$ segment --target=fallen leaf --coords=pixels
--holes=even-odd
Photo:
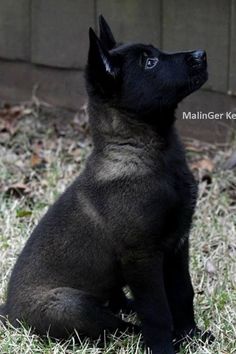
[[[32,113],[32,109],[23,105],[20,105],[12,106],[6,103],[2,109],[0,109],[0,118],[4,118],[6,120],[12,120],[20,118],[20,117],[28,115]]]
[[[214,165],[212,161],[213,160],[211,160],[207,158],[204,158],[206,159],[199,160],[192,163],[191,164],[191,169],[201,170],[205,170],[209,172],[212,172],[214,167]]]
[[[35,154],[32,154],[30,159],[30,163],[31,167],[37,167],[41,165],[42,165],[43,161],[44,163],[43,157],[42,159],[39,155]]]
[[[0,132],[8,132],[12,135],[16,134],[17,128],[17,122],[20,118],[29,114],[33,112],[32,111],[31,109],[22,105],[18,106],[12,106],[6,103],[2,109],[0,109]]]
[[[205,253],[209,253],[209,245],[208,244],[204,244],[202,247],[203,252]]]
[[[16,133],[17,129],[16,125],[14,121],[10,121],[1,119],[0,122],[0,132],[3,133],[9,132],[12,136],[13,135]]]

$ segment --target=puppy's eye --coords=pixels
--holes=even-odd
[[[146,58],[145,66],[145,70],[148,69],[152,69],[156,66],[159,61],[159,59],[155,57],[151,58]]]

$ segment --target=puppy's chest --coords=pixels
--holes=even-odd
[[[147,179],[145,183],[147,188],[139,186],[139,194],[135,201],[134,206],[129,209],[133,212],[134,227],[140,228],[142,234],[153,236],[157,242],[172,243],[178,243],[188,232],[191,226],[192,218],[194,212],[196,200],[197,190],[196,184],[192,175],[188,169],[184,167],[183,169],[171,170],[161,175],[157,175],[153,178]]]
[[[185,209],[191,210],[194,209],[196,200],[197,190],[196,182],[191,174],[188,170],[180,170],[176,171],[171,171],[161,176],[157,176],[155,181],[150,182],[149,189],[144,200],[144,205],[146,204],[148,213],[153,209],[154,217],[158,217],[160,213],[160,215],[167,214],[173,212],[179,215],[179,216],[185,212]]]

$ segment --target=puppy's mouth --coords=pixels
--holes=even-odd
[[[208,75],[207,68],[204,68],[201,72],[195,73],[190,77],[190,89],[192,90],[196,90],[200,88],[207,80],[208,79]]]

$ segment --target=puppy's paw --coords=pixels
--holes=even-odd
[[[199,327],[193,327],[195,328],[179,330],[175,331],[173,341],[175,349],[178,350],[182,344],[189,341],[190,340],[195,338],[202,342],[203,343],[208,342],[210,345],[215,339],[215,338],[213,334],[209,331],[203,331],[198,328]]]
[[[215,337],[212,333],[212,332],[208,330],[209,331],[203,331],[199,329],[198,328],[198,333],[196,334],[197,338],[199,338],[203,343],[208,342],[210,345],[213,341],[214,343]]]
[[[155,347],[151,348],[151,353],[154,354],[176,354],[175,350],[173,346],[169,344],[170,345],[163,345],[160,347]]]
[[[128,333],[131,334],[139,335],[141,332],[141,328],[140,326],[135,324],[131,324],[128,330]]]

